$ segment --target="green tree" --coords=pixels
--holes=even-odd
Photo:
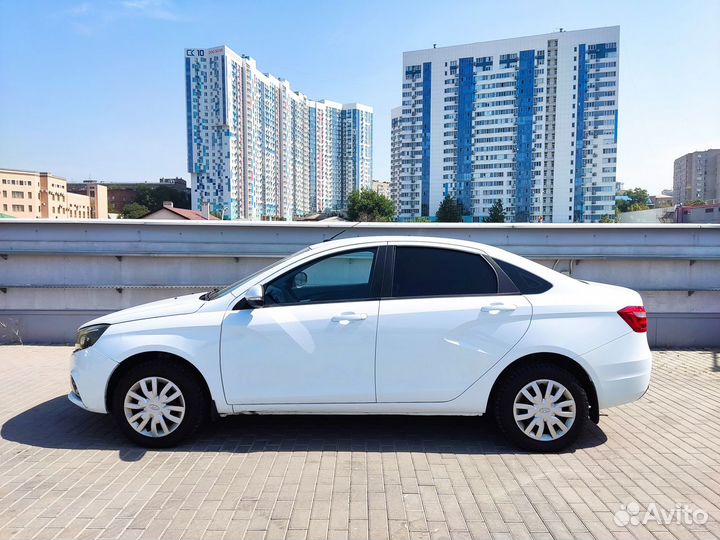
[[[506,218],[501,199],[497,199],[493,204],[491,208],[488,216],[484,218],[484,222],[489,223],[504,223]]]
[[[649,194],[647,190],[640,188],[634,188],[625,192],[622,194],[630,199],[627,201],[621,200],[617,202],[617,208],[619,212],[635,211],[648,209]]]
[[[175,207],[180,208],[189,209],[191,203],[189,194],[187,192],[174,189],[168,186],[162,185],[155,186],[151,185],[143,185],[138,187],[138,194],[135,202],[146,207],[151,211],[155,211],[161,209],[164,201],[172,201]]]
[[[436,213],[437,221],[440,222],[462,222],[462,209],[455,198],[447,195],[440,204]]]
[[[126,206],[120,214],[120,218],[125,219],[137,219],[141,218],[150,213],[150,210],[145,206],[135,202]]]
[[[705,205],[705,201],[702,199],[695,199],[691,201],[684,203],[688,206],[701,206]]]
[[[347,216],[350,221],[365,221],[384,222],[391,221],[395,214],[395,206],[392,200],[387,197],[369,189],[363,189],[359,191],[353,191],[348,198]]]
[[[617,222],[615,217],[608,214],[603,214],[600,219],[600,223],[613,223]]]
[[[426,216],[419,216],[421,217],[416,217],[411,221],[414,223],[427,223],[431,222],[430,218],[429,218]]]

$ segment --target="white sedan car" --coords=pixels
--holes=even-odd
[[[524,449],[555,452],[573,442],[589,420],[599,422],[599,410],[638,400],[649,387],[652,357],[646,338],[647,321],[640,294],[625,288],[576,280],[501,249],[461,240],[414,237],[368,237],[329,241],[309,247],[223,289],[146,304],[101,317],[80,328],[72,360],[70,401],[89,411],[112,414],[130,440],[148,447],[168,447],[193,434],[207,417],[246,413],[467,415],[493,414],[506,437]]]

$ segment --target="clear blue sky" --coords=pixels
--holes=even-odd
[[[186,150],[183,48],[225,45],[256,58],[260,69],[289,80],[294,88],[316,99],[363,102],[375,108],[375,178],[389,179],[389,109],[400,104],[402,52],[408,50],[552,32],[618,24],[621,28],[618,179],[630,187],[640,185],[655,192],[672,184],[672,159],[686,152],[720,146],[720,1],[515,1],[309,1],[208,1],[154,0],[63,1],[0,0],[0,167],[47,170],[76,181],[91,177],[109,181],[153,181],[162,176],[189,176],[186,170]]]

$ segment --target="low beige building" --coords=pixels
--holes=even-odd
[[[37,218],[54,219],[108,219],[107,190],[105,186],[92,183],[87,184],[86,194],[68,193],[66,180],[48,173],[6,169],[0,169],[0,212],[17,218],[33,219]]]
[[[373,191],[388,198],[391,198],[391,183],[386,181],[372,180],[371,187]]]
[[[93,181],[87,181],[79,186],[77,184],[72,187],[68,186],[68,205],[71,212],[76,208],[81,209],[88,199],[90,200],[92,217],[94,219],[108,219],[108,190],[106,186]]]

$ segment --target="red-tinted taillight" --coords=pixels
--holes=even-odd
[[[642,306],[628,306],[618,311],[618,313],[623,320],[631,327],[633,331],[641,333],[642,332],[647,332],[647,314],[646,309]]]

